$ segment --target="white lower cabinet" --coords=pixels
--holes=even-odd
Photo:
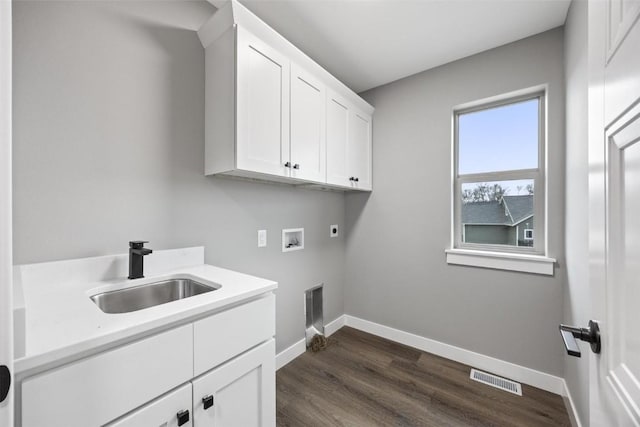
[[[275,296],[264,297],[213,316],[194,322],[193,327],[194,365],[192,377],[196,377],[225,362],[275,335]]]
[[[234,359],[193,381],[193,395],[194,427],[246,427],[259,426],[266,427],[275,426],[275,344],[273,339]]]
[[[110,424],[106,427],[271,427],[275,425],[275,343],[272,339],[265,343],[243,354],[215,369],[140,408]]]
[[[17,427],[96,427],[106,425],[113,427],[237,426],[242,427],[275,427],[275,295],[267,293],[262,296],[195,321],[26,378],[18,385],[20,406]]]
[[[25,379],[20,386],[22,406],[21,415],[21,426],[26,427],[86,427],[103,425],[150,401],[156,397],[193,379],[193,324],[183,326],[59,367]]]
[[[134,411],[130,414],[114,422],[107,425],[107,427],[181,427],[189,427],[193,425],[191,417],[192,407],[192,385],[189,383],[174,391]]]

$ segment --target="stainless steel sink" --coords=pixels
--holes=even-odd
[[[111,314],[132,312],[159,305],[213,291],[217,288],[203,284],[187,278],[176,278],[147,284],[114,291],[105,292],[89,297],[103,312]]]

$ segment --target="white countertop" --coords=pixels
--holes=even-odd
[[[276,282],[204,264],[204,251],[202,247],[154,252],[145,258],[145,279],[127,280],[127,254],[20,266],[16,266],[14,272],[15,286],[20,287],[23,300],[18,302],[18,310],[24,309],[24,331],[17,331],[16,341],[23,341],[22,352],[15,361],[15,373],[22,373],[46,366],[51,366],[81,357],[99,348],[103,348],[179,323],[276,289]],[[90,296],[103,292],[135,286],[175,277],[189,277],[204,284],[219,286],[217,290],[161,305],[129,313],[109,314],[103,312],[91,301]]]

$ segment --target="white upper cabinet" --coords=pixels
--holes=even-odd
[[[290,77],[289,60],[274,49],[270,47],[242,28],[237,28],[237,137],[236,168],[261,173],[286,176],[289,170],[284,164],[289,161],[289,81]]]
[[[372,190],[372,134],[371,136],[372,125],[371,116],[355,109],[350,112],[349,121],[349,136],[347,154],[350,178],[349,178],[354,188],[365,190]]]
[[[326,102],[327,107],[327,183],[339,186],[343,186],[361,190],[372,190],[372,124],[371,116],[359,110],[337,94],[329,92]]]
[[[326,181],[326,139],[325,86],[318,80],[297,65],[292,64],[291,71],[290,148],[291,177],[323,183]]]
[[[304,185],[371,191],[371,119],[375,109],[235,0],[230,0],[197,32],[205,49],[205,175],[221,174]]]
[[[330,90],[327,97],[326,114],[326,136],[327,158],[327,183],[342,186],[351,186],[347,151],[349,135],[349,118],[350,112],[347,101]]]

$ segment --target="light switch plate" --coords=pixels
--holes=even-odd
[[[338,225],[331,225],[330,228],[330,237],[337,237],[339,234],[339,230]]]
[[[258,247],[266,247],[267,245],[267,230],[258,230]]]

